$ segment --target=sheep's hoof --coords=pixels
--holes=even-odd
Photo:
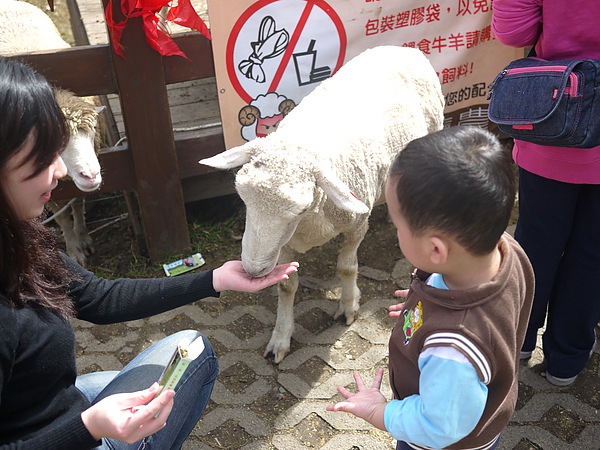
[[[266,348],[264,355],[265,358],[273,357],[273,362],[278,365],[285,357],[289,351],[289,339],[286,346],[285,341],[283,342],[275,337],[272,337]]]
[[[83,254],[87,256],[91,256],[95,251],[95,248],[92,244],[88,245],[82,246],[81,250]]]
[[[87,259],[85,255],[81,250],[77,249],[76,251],[67,251],[67,254],[80,265],[85,268],[86,268]]]
[[[267,349],[264,354],[264,358],[271,358],[272,356],[274,364],[279,364],[285,357],[287,355],[287,351],[281,351],[275,352],[271,350]]]
[[[343,306],[340,306],[336,312],[333,316],[334,320],[338,320],[341,316],[345,317],[345,321],[346,325],[351,325],[355,320],[356,316],[356,312],[350,313],[347,314],[344,310]]]

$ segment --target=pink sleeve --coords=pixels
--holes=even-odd
[[[533,45],[537,40],[541,32],[542,24],[542,0],[493,0],[493,8],[492,27],[495,38],[502,43],[506,45],[519,48]]]

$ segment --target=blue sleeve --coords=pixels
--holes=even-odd
[[[488,388],[479,378],[475,369],[470,363],[430,355],[419,358],[420,377],[419,382],[419,395],[413,395],[401,400],[392,400],[386,407],[384,414],[385,428],[398,440],[435,448],[444,448],[467,436],[478,423],[483,413],[487,399]]]

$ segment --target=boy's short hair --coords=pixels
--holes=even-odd
[[[401,211],[414,235],[419,236],[428,229],[435,229],[449,234],[473,255],[483,255],[492,252],[508,224],[513,208],[516,192],[516,180],[510,153],[493,134],[480,128],[457,126],[438,131],[412,141],[396,157],[391,167],[390,182],[396,183],[396,192]]]

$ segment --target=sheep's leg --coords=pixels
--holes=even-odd
[[[61,229],[65,242],[67,254],[81,265],[85,265],[85,256],[79,247],[77,237],[74,230],[74,223],[70,207],[55,217],[54,219]],[[65,200],[60,202],[52,202],[48,204],[51,211],[54,213],[58,212],[67,202]]]
[[[363,225],[357,227],[354,231],[344,234],[344,240],[338,257],[337,266],[337,271],[341,281],[341,297],[338,308],[333,319],[337,319],[343,315],[345,317],[347,326],[352,324],[359,309],[360,291],[357,285],[358,265],[358,261],[357,254],[358,248],[364,237],[368,228],[368,223],[366,220]]]
[[[73,221],[73,228],[78,244],[79,250],[86,256],[90,256],[94,250],[92,240],[88,232],[85,221],[85,197],[78,197],[71,206]]]
[[[294,328],[294,317],[293,310],[295,294],[297,290],[299,282],[297,273],[293,272],[288,279],[278,283],[278,303],[276,323],[264,355],[266,357],[271,353],[274,357],[274,362],[277,364],[282,361],[289,351],[291,338]],[[287,246],[283,246],[278,263],[280,264],[294,261],[297,255],[296,252]]]

